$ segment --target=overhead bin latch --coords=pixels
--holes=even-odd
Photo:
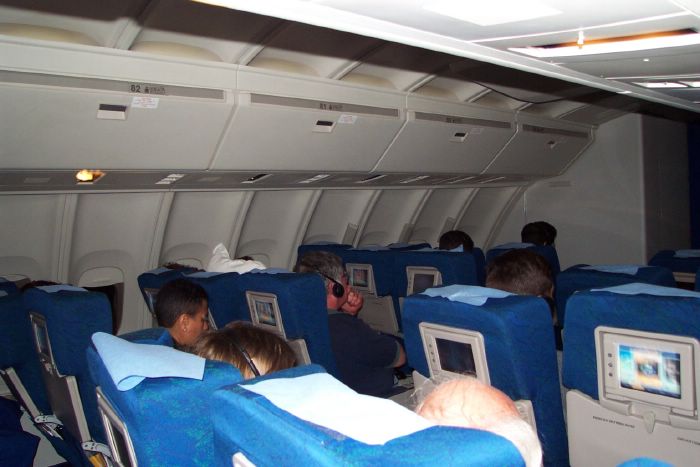
[[[335,125],[335,121],[325,120],[318,120],[315,125],[313,129],[313,132],[317,132],[328,133],[332,132]]]
[[[127,106],[125,105],[104,104],[100,104],[98,109],[97,116],[98,119],[113,120],[126,120],[126,116]]]

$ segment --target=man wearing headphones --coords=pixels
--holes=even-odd
[[[350,287],[341,259],[333,253],[322,251],[312,251],[300,258],[295,268],[296,272],[316,273],[322,276],[325,282],[330,336],[333,351],[340,375],[340,380],[359,393],[382,397],[387,397],[396,392],[394,388],[394,368],[401,366],[406,362],[405,352],[400,343],[392,337],[373,330],[356,316],[363,304],[363,296]]]

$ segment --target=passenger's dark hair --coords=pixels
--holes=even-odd
[[[256,327],[249,322],[235,321],[228,324],[224,328],[203,334],[194,347],[194,353],[207,359],[223,361],[230,363],[237,367],[245,378],[251,378],[255,376],[253,368],[263,375],[295,366],[296,358],[286,341],[272,332]]]
[[[167,262],[162,265],[162,267],[172,270],[185,270],[183,269],[193,270],[197,272],[201,271],[205,271],[203,269],[177,262]]]
[[[522,229],[521,232],[521,241],[524,243],[530,243],[541,246],[547,245],[549,236],[547,231],[537,222],[527,223]]]
[[[532,224],[537,225],[543,232],[546,239],[546,245],[554,245],[556,239],[557,233],[557,229],[551,224],[545,221],[537,221]]]
[[[206,292],[201,286],[191,281],[184,279],[177,279],[167,283],[160,289],[158,293],[154,310],[159,326],[171,328],[182,314],[195,315],[202,303],[206,303],[208,299]]]
[[[460,244],[465,252],[471,252],[474,247],[474,242],[468,234],[459,230],[452,230],[446,232],[441,235],[438,248],[441,250],[451,250],[460,246]]]
[[[345,272],[344,270],[342,259],[333,253],[325,251],[310,251],[303,255],[298,261],[294,268],[295,272],[305,273],[310,272],[316,272],[340,282]]]
[[[486,287],[493,288],[521,295],[550,296],[553,285],[551,268],[544,257],[528,249],[517,249],[505,252],[492,260],[486,267]]]

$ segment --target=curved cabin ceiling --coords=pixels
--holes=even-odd
[[[131,149],[119,148],[126,158],[113,167],[109,144],[57,150],[50,164],[10,152],[28,144],[22,139],[6,145],[0,191],[159,189],[259,189],[321,187],[325,188],[499,186],[525,185],[565,170],[571,160],[555,155],[561,147],[584,150],[590,129],[632,111],[688,121],[698,120],[692,89],[659,91],[625,83],[638,71],[624,64],[636,55],[577,58],[553,63],[519,55],[509,49],[568,41],[571,31],[584,29],[586,39],[671,29],[698,29],[698,15],[674,2],[659,1],[650,6],[629,0],[606,4],[604,21],[596,17],[596,1],[574,5],[558,0],[541,1],[560,13],[541,18],[481,27],[423,9],[419,1],[230,1],[237,10],[186,0],[33,1],[0,0],[0,42],[58,49],[64,46],[91,54],[107,48],[114,57],[133,57],[145,65],[181,62],[188,75],[181,82],[198,82],[197,73],[209,68],[213,84],[201,83],[211,100],[194,109],[189,121],[167,121],[171,134],[164,141],[169,158],[160,153],[156,159],[136,141],[121,140]],[[325,82],[345,83],[364,89],[363,106],[376,105],[370,112],[398,113],[394,123],[379,115],[366,131],[384,131],[386,137],[362,161],[347,167],[329,162],[324,168],[321,148],[309,147],[315,156],[297,166],[295,157],[256,155],[256,150],[271,151],[263,144],[239,155],[238,141],[247,137],[261,118],[278,118],[277,125],[285,124],[280,112],[263,113],[233,109],[242,103],[270,105],[269,98],[252,93],[232,96],[241,82],[275,91],[277,76],[321,89]],[[522,147],[534,153],[541,144],[554,151],[551,168],[534,169],[526,163],[482,158],[478,164],[455,172],[449,161],[422,169],[427,155],[418,153],[408,164],[389,146],[414,148],[427,141],[420,132],[437,122],[445,126],[487,121],[486,131],[495,142],[480,143],[476,150],[509,154]],[[72,169],[86,165],[76,152],[94,153],[92,166],[109,169],[106,177],[91,186],[76,186]],[[695,46],[673,49],[679,54],[673,69],[688,81],[700,73],[700,55]],[[116,84],[66,77],[62,86],[95,89]],[[160,104],[176,120],[192,109],[175,100]],[[67,121],[46,121],[47,131],[79,136]],[[54,147],[54,140],[32,143],[37,153],[49,153]],[[392,141],[391,135],[411,130],[411,124],[418,128],[412,137]],[[472,104],[483,113],[466,115],[455,105]],[[196,132],[200,141],[174,139],[188,129]],[[70,100],[67,105],[83,111],[96,103]],[[656,51],[660,60],[671,60],[674,55],[665,50]],[[14,82],[13,68],[8,67],[0,78]],[[566,130],[549,128],[548,121],[565,123]],[[626,78],[607,81],[606,74],[625,74]],[[147,138],[148,129],[125,134]],[[40,99],[34,105],[41,105],[42,94],[30,93],[26,98]],[[509,140],[517,126],[519,141]],[[448,138],[460,140],[458,130]],[[39,73],[34,84],[44,84]],[[332,29],[309,24],[321,22]],[[27,109],[13,108],[21,116]],[[226,130],[232,120],[235,130]],[[461,115],[455,122],[450,115]]]

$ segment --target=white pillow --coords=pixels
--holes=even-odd
[[[266,269],[266,266],[261,262],[253,260],[231,259],[228,251],[222,243],[220,243],[213,249],[213,254],[206,269],[209,272],[236,272],[242,274],[255,269]]]

